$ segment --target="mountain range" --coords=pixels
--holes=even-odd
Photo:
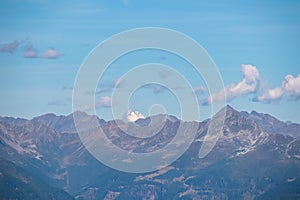
[[[295,123],[281,121],[270,115],[256,112],[239,112],[228,105],[225,109],[226,115],[222,131],[223,133],[210,153],[205,158],[199,158],[198,153],[211,121],[210,119],[197,123],[197,131],[194,141],[185,153],[169,166],[154,172],[144,173],[129,173],[117,171],[106,166],[95,159],[83,145],[77,132],[74,122],[74,115],[62,116],[47,114],[29,120],[25,119],[8,117],[0,117],[0,199],[300,199],[300,125]],[[115,120],[105,121],[95,116],[79,113],[87,120],[96,120],[112,143],[128,151],[139,152],[149,152],[165,146],[174,136],[181,121],[173,116],[166,116],[166,122],[161,130],[155,136],[145,139],[141,139],[126,135],[118,126]],[[128,123],[122,122],[126,125],[133,123],[143,126],[149,125],[150,117]]]

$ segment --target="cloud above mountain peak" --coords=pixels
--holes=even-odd
[[[130,122],[134,122],[139,119],[144,119],[145,117],[143,114],[137,111],[129,111],[127,116],[127,120]]]

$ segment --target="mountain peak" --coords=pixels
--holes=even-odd
[[[234,109],[234,108],[229,105],[226,105],[226,106],[219,110],[218,113],[226,112],[226,116],[229,114],[235,112],[233,113],[238,113],[238,111]]]
[[[250,114],[254,115],[258,115],[260,113],[256,112],[258,111],[252,110]]]
[[[56,114],[52,113],[45,113],[47,114],[43,114],[39,116],[33,118],[32,120],[35,120],[39,118],[49,119],[53,118],[58,117]]]
[[[225,106],[226,110],[236,110],[228,104]]]
[[[241,116],[240,112],[239,112],[229,105],[226,106],[222,109],[220,109],[222,110],[218,112],[224,112],[224,108],[226,113],[226,118],[234,116]]]

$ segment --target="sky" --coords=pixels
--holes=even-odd
[[[156,50],[147,50],[130,53],[115,61],[102,77],[94,93],[86,95],[94,95],[98,115],[107,120],[112,118],[111,110],[112,92],[115,87],[122,87],[122,75],[135,66],[145,63],[160,63],[171,66],[183,75],[189,81],[197,96],[202,119],[209,117],[211,103],[223,100],[226,93],[226,102],[237,110],[256,111],[270,114],[284,121],[300,122],[299,112],[300,102],[300,1],[215,1],[211,3],[196,0],[192,1],[167,0],[163,1],[139,1],[135,0],[111,1],[73,1],[1,0],[0,5],[0,105],[0,116],[7,116],[29,118],[47,113],[68,114],[72,112],[72,98],[73,86],[79,69],[84,60],[97,45],[111,36],[130,29],[146,27],[160,27],[178,31],[192,38],[204,48],[212,58],[221,74],[224,84],[224,89],[211,95],[207,90],[207,86],[200,75],[195,73],[189,63],[168,52]],[[170,89],[155,85],[147,85],[137,90],[131,97],[129,108],[147,117],[152,105],[161,104],[167,114],[180,115],[180,101],[176,100]]]

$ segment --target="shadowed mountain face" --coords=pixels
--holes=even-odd
[[[300,124],[282,122],[267,114],[239,112],[227,105],[223,134],[211,152],[203,159],[198,159],[198,153],[208,129],[210,121],[196,122],[198,127],[195,139],[189,149],[177,160],[169,166],[155,172],[140,174],[123,173],[112,169],[100,163],[86,150],[79,138],[74,123],[73,115],[59,116],[48,114],[37,117],[31,120],[0,117],[0,199],[126,199],[252,199],[300,199]],[[181,120],[171,116],[166,116],[166,122],[161,130],[155,135],[146,139],[142,139],[127,135],[117,126],[116,121],[107,121],[97,119],[108,138],[116,145],[126,150],[136,152],[147,152],[154,151],[166,145],[175,135]],[[143,127],[149,126],[150,118],[145,118],[134,122]],[[95,117],[80,113],[87,120],[95,119]],[[127,127],[133,124],[122,123]]]

